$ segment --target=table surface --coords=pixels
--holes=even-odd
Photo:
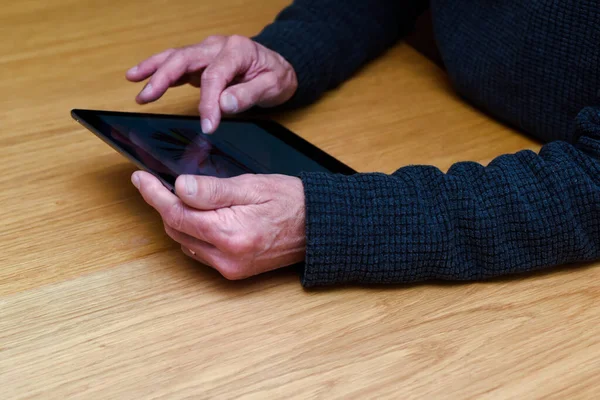
[[[211,33],[255,35],[288,1],[227,0],[216,2],[185,0],[115,1],[5,1],[0,18],[0,185],[0,384],[3,399],[48,398],[291,398],[420,398],[593,397],[598,388],[600,337],[600,269],[593,265],[555,270],[530,276],[469,284],[429,284],[380,288],[360,287],[303,290],[294,271],[284,270],[238,282],[227,281],[213,271],[186,258],[164,232],[157,214],[143,202],[128,180],[134,167],[71,119],[69,112],[73,107],[184,114],[197,114],[198,90],[186,86],[171,91],[158,103],[141,107],[132,100],[141,86],[125,82],[124,71],[144,58],[163,49],[198,42]],[[310,108],[273,117],[282,123],[361,172],[380,171],[389,173],[406,164],[433,164],[444,170],[457,161],[471,160],[486,163],[498,155],[540,145],[477,112],[454,94],[444,72],[409,46],[401,43]]]

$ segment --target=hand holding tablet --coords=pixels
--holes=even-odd
[[[168,235],[181,245],[182,251],[188,256],[214,268],[228,279],[240,279],[303,261],[305,254],[305,208],[303,184],[297,176],[302,172],[321,172],[354,174],[352,169],[273,121],[247,120],[223,120],[214,135],[202,134],[198,117],[143,114],[86,110],[72,110],[73,117],[104,141],[144,171],[135,172],[131,179],[147,203],[159,212]]]
[[[305,256],[305,215],[303,186],[299,178],[283,175],[259,175],[249,174],[228,178],[186,175],[178,178],[175,186],[177,195],[172,194],[151,174],[139,171],[132,176],[133,183],[139,190],[145,201],[159,213],[163,221],[166,233],[181,246],[183,253],[192,258],[214,268],[228,279],[240,279],[301,262]]]

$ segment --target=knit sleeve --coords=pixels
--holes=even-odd
[[[307,251],[301,282],[306,287],[347,283],[403,283],[430,280],[478,280],[571,263],[600,259],[600,108],[585,108],[578,116],[572,144],[562,141],[555,141],[544,146],[538,154],[528,151],[498,157],[485,167],[471,162],[456,163],[446,174],[431,166],[407,166],[390,175],[378,174],[359,174],[348,176],[308,173],[302,175],[306,197],[306,221]]]
[[[279,53],[293,66],[297,75],[299,86],[294,96],[287,102],[286,107],[302,106],[313,102],[320,97],[323,92],[338,85],[348,78],[366,62],[376,57],[412,29],[414,22],[427,5],[425,0],[295,0],[292,4],[283,10],[273,23],[269,25],[253,39],[257,42]]]

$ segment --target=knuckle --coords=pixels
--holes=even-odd
[[[202,96],[200,102],[198,106],[198,109],[200,116],[210,115],[216,107],[210,103],[210,101],[205,97],[207,96]]]
[[[228,45],[232,47],[240,47],[247,46],[251,40],[245,36],[234,34],[235,35],[231,35],[228,39]]]
[[[171,62],[179,64],[187,62],[187,60],[189,52],[187,49],[182,49],[180,50],[175,52],[171,54],[170,58],[169,56]]]
[[[165,223],[170,227],[178,231],[183,227],[185,216],[185,209],[180,203],[176,203],[168,209],[165,214],[164,219]]]
[[[206,196],[207,196],[207,200],[209,204],[219,204],[223,196],[223,192],[224,192],[222,184],[218,180],[214,179],[210,179],[207,183],[205,190]]]
[[[260,92],[256,90],[249,90],[245,85],[241,85],[241,86],[231,91],[239,101],[242,107],[247,106],[251,106],[255,104],[259,99]]]
[[[244,188],[248,201],[259,202],[263,201],[264,197],[270,193],[272,193],[278,188],[272,184],[272,177],[267,179],[263,176],[257,176],[249,174],[237,176],[237,183],[240,187]]]
[[[227,233],[220,230],[212,230],[209,235],[211,236],[207,236],[207,237],[212,244],[217,248],[225,252],[227,248],[228,244],[228,237]],[[205,231],[201,232],[205,235],[207,235]],[[227,223],[226,221],[223,223]]]
[[[265,77],[265,82],[268,87],[273,89],[280,90],[281,85],[280,81],[277,76],[273,74],[270,74]]]
[[[226,245],[228,253],[234,256],[242,256],[252,252],[255,246],[256,242],[255,238],[249,234],[245,233],[230,236],[226,241]]]
[[[234,281],[235,280],[240,280],[245,278],[246,274],[244,273],[245,267],[241,263],[234,261],[227,261],[223,260],[218,263],[215,267],[221,274],[224,277],[228,280]]]
[[[257,181],[259,182],[255,182],[251,185],[253,197],[258,201],[259,201],[263,198],[265,193],[266,194],[273,193],[273,189],[267,182],[261,181]]]
[[[199,49],[198,46],[191,46],[183,48],[182,48],[180,52],[183,57],[183,58],[187,64],[190,64],[195,60],[202,55],[202,53]]]
[[[169,48],[163,51],[164,52],[158,53],[156,55],[156,57],[162,56],[166,56],[167,58],[173,55],[177,50],[174,48]]]
[[[165,74],[168,80],[172,82],[180,78],[184,71],[185,66],[188,62],[187,56],[183,52],[178,52],[173,54],[170,58],[169,63],[170,64],[168,69],[165,69]]]
[[[215,67],[211,67],[209,66],[204,72],[201,77],[201,80],[203,84],[204,84],[221,80],[224,75],[222,68]]]
[[[152,61],[156,62],[160,59],[163,61],[159,64],[164,64],[170,58],[175,54],[177,53],[177,50],[173,48],[170,48],[160,53],[158,53],[153,57],[148,60],[148,61]]]
[[[221,35],[209,35],[203,42],[203,43],[211,45],[210,44],[220,43],[219,42],[223,41],[224,37]]]

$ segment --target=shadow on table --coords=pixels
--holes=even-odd
[[[589,269],[599,267],[596,263],[590,262],[588,263],[579,263],[547,268],[546,269],[525,273],[520,273],[511,275],[476,281],[451,281],[433,280],[429,281],[405,284],[366,284],[362,285],[354,284],[343,285],[334,287],[314,288],[309,290],[317,292],[344,290],[351,288],[365,290],[388,290],[392,291],[403,290],[426,286],[433,287],[464,287],[474,285],[497,285],[515,283],[531,280],[537,280],[552,276],[565,276],[577,272],[582,272]]]

